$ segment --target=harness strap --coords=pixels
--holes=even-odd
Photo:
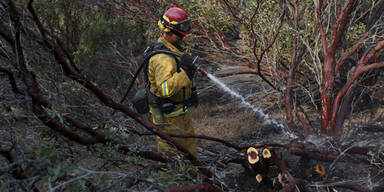
[[[168,48],[162,43],[161,42],[157,42],[151,47],[147,48],[145,55],[146,55],[144,61],[146,63],[145,70],[145,78],[146,86],[150,87],[149,86],[149,81],[148,77],[149,69],[149,59],[153,56],[157,54],[162,53],[168,54],[173,56],[177,64],[177,72],[181,72],[180,68],[179,61],[176,57],[181,57],[182,55],[178,53],[172,51]],[[172,101],[166,98],[159,98],[155,95],[159,89],[157,86],[154,93],[149,92],[151,93],[148,94],[152,94],[154,98],[170,102],[174,104],[174,105],[183,104],[182,111],[185,112],[185,102],[187,101],[179,102]],[[172,114],[176,116],[180,113],[178,112],[177,111],[175,115],[173,111],[172,113],[167,115],[172,115]],[[185,99],[185,88],[183,88],[183,89],[184,101]]]
[[[156,54],[163,53],[169,54],[175,57],[175,59],[177,63],[178,61],[176,57],[181,57],[181,54],[176,53],[171,51],[163,44],[159,42],[158,42],[151,46],[148,46],[144,52],[144,56],[145,55],[139,67],[133,77],[132,81],[131,81],[125,94],[121,100],[120,103],[123,103],[131,89],[132,89],[133,85],[139,74],[142,70],[144,68],[146,68],[144,75],[145,79],[146,86],[149,84],[148,79],[148,62],[150,58],[151,57]],[[165,50],[157,50],[153,51],[155,46],[159,48],[165,48]]]

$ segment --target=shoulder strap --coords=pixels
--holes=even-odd
[[[147,47],[144,52],[144,58],[143,58],[139,67],[134,75],[132,80],[129,85],[127,91],[121,100],[120,103],[123,103],[128,94],[133,86],[134,83],[142,69],[145,68],[144,77],[145,77],[146,87],[148,84],[148,62],[151,57],[156,54],[163,53],[172,55],[174,57],[177,63],[178,61],[176,57],[181,57],[182,55],[175,52],[170,51],[163,43],[157,42]],[[177,70],[179,71],[179,67]]]
[[[177,57],[181,57],[182,55],[178,53],[172,51],[162,43],[161,42],[157,42],[152,45],[152,48],[148,47],[145,53],[145,56],[143,60],[145,66],[143,67],[145,68],[144,73],[145,80],[148,85],[148,73],[149,59],[153,56],[157,54],[162,53],[168,54],[174,57],[176,61],[177,65],[177,71],[180,72],[179,66]]]

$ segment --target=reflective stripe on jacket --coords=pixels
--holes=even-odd
[[[150,91],[158,97],[167,98],[173,102],[182,103],[190,98],[191,94],[191,90],[193,83],[181,67],[178,73],[177,64],[175,57],[168,54],[160,53],[153,56],[149,59],[148,74],[148,78],[150,85]],[[164,44],[167,48],[176,53],[183,54],[183,53],[170,43],[162,37],[157,41]],[[177,104],[173,112],[169,114],[163,114],[166,116],[176,116],[184,113],[183,104]]]

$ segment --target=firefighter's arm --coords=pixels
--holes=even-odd
[[[179,91],[184,87],[186,87],[192,83],[187,75],[183,69],[181,67],[179,72],[177,72],[177,65],[175,59],[171,56],[164,54],[160,54],[153,56],[157,58],[155,58],[152,60],[154,68],[156,85],[158,87],[161,97],[170,97],[172,96]]]

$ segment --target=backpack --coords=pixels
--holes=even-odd
[[[149,59],[156,54],[163,53],[169,54],[176,58],[176,62],[177,61],[176,57],[181,57],[181,54],[176,53],[169,50],[163,43],[157,42],[147,47],[144,52],[144,56],[140,66],[139,67],[134,76],[122,101],[124,101],[125,98],[129,92],[132,87],[134,82],[141,71],[144,67],[144,74],[145,82],[146,84],[144,88],[139,88],[136,93],[132,100],[132,103],[137,112],[141,114],[145,114],[145,113],[149,112],[149,97],[151,93],[150,94],[149,88],[148,71]],[[178,72],[179,70],[179,65],[178,67]]]

